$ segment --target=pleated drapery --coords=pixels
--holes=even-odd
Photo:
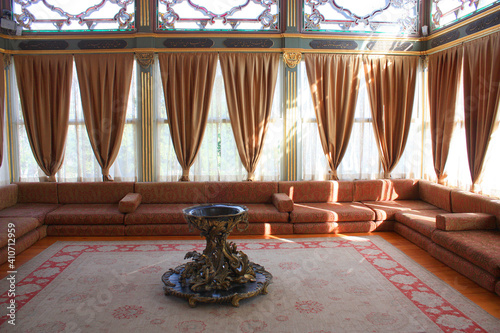
[[[305,54],[306,69],[312,96],[322,147],[327,159],[330,169],[329,179],[338,180],[337,169],[347,149],[353,125],[359,86],[359,71],[361,60],[360,56],[346,55],[320,54]]]
[[[240,157],[243,165],[248,172],[247,180],[253,180],[256,167],[260,158],[271,112],[279,64],[279,53],[221,53],[220,60],[224,81],[229,114],[233,132]]]
[[[473,186],[480,181],[486,153],[491,136],[495,129],[495,122],[499,106],[500,96],[500,33],[497,32],[489,36],[464,44],[464,67],[463,71],[464,91],[464,114],[466,139],[469,167]]]
[[[409,133],[414,99],[416,79],[416,71],[418,63],[418,57],[388,56],[364,56],[363,60],[367,87],[372,114],[374,130],[384,172],[384,178],[389,178],[391,172],[397,164],[404,150]]]
[[[462,66],[463,52],[462,46],[458,46],[429,56],[428,73],[428,86],[430,117],[430,125],[432,145],[432,152],[434,167],[439,183],[443,184],[446,177],[445,170],[445,166],[448,156],[454,126],[455,108]]]
[[[119,153],[126,117],[126,113],[132,75],[134,56],[131,52],[122,54],[76,54],[75,58],[85,123],[92,148],[95,156],[102,169],[103,181],[112,181],[108,171]]]
[[[48,181],[55,181],[55,175],[62,165],[64,158],[64,151],[68,125],[73,61],[73,57],[69,55],[17,55],[13,57],[16,65],[16,73],[23,115],[28,138],[37,164],[48,177]]]
[[[217,65],[217,53],[194,53],[170,54],[159,54],[159,62],[169,127],[176,156],[183,170],[181,181],[189,181],[189,171],[199,151],[206,127],[210,105],[212,91],[214,83]]]
[[[0,168],[2,165],[3,159],[4,127],[4,120],[5,98],[5,71],[3,67],[4,61],[4,54],[0,54],[0,64],[2,67],[0,81]]]

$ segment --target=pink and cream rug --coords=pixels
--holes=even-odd
[[[9,280],[0,280],[0,332],[73,332],[118,333],[182,332],[410,332],[500,332],[500,321],[487,313],[378,236],[364,237],[257,240],[236,240],[239,249],[245,252],[251,260],[264,266],[274,277],[268,294],[241,301],[238,308],[225,304],[200,304],[195,308],[190,308],[186,300],[164,295],[161,277],[165,271],[184,262],[184,253],[194,250],[202,251],[206,244],[202,241],[58,242],[19,269],[17,273],[15,326],[8,323]]]

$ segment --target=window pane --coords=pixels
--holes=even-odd
[[[15,20],[24,30],[37,32],[44,31],[127,31],[135,30],[135,0],[88,0],[84,1],[64,0],[52,0],[48,1],[30,0],[13,0],[13,11]]]
[[[431,7],[431,31],[434,31],[450,25],[472,15],[481,10],[486,9],[491,6],[500,4],[500,0],[476,0],[472,1],[452,0],[433,0]]]
[[[304,31],[320,31],[354,33],[381,33],[405,35],[417,35],[419,24],[419,0],[361,0],[357,1],[347,0],[303,0],[304,8],[303,14],[304,16]]]
[[[210,1],[198,0],[158,0],[158,24],[157,28],[160,30],[185,30],[190,31],[194,30],[247,31],[279,31],[279,0],[214,0]]]

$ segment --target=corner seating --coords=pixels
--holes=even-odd
[[[0,187],[0,263],[7,261],[7,225],[11,222],[16,225],[16,252],[20,253],[45,236],[192,235],[182,213],[182,209],[195,204],[223,202],[245,204],[249,209],[249,227],[244,234],[286,234],[367,232],[383,230],[393,230],[422,248],[439,260],[491,291],[500,294],[500,201],[468,192],[453,189],[424,180],[395,179],[391,180],[258,182],[178,182],[156,183],[125,182],[101,183],[18,183]]]

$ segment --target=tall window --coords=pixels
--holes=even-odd
[[[0,168],[0,185],[4,185],[10,183],[9,172],[9,164],[8,157],[9,153],[7,141],[7,135],[6,131],[7,127],[7,120],[6,118],[7,110],[5,110],[4,115],[5,118],[3,123],[4,127],[3,131],[0,130],[0,136],[2,132],[4,137],[3,144],[3,158],[1,162],[2,162]]]
[[[279,0],[213,0],[209,1],[201,0],[158,0],[157,5],[158,6],[157,29],[162,30],[191,30],[254,31],[279,31],[280,26],[279,7]]]
[[[66,141],[64,162],[56,177],[59,182],[70,181],[102,181],[102,172],[91,147],[84,121],[77,75],[76,66],[73,66],[73,79],[72,84],[68,131]],[[137,181],[137,157],[138,127],[136,93],[136,71],[134,67],[128,104],[126,123],[118,156],[110,170],[111,177],[118,181]],[[43,172],[38,166],[33,156],[26,132],[18,90],[13,88],[13,128],[17,133],[17,140],[15,144],[18,158],[19,176],[19,181],[36,181],[45,176]],[[11,75],[12,87],[17,87],[15,75]]]
[[[384,33],[402,35],[417,35],[419,27],[419,0],[360,0],[356,1],[348,0],[303,0],[304,11],[303,9],[304,31],[321,31],[355,33]]]
[[[363,69],[360,69],[360,84],[354,122],[350,139],[345,155],[342,160],[337,171],[340,180],[367,179],[375,179],[383,177],[383,169],[380,161],[378,149],[373,128],[371,109]],[[322,180],[327,178],[329,169],[327,160],[322,148],[308,80],[304,63],[300,63],[299,86],[301,105],[301,120],[299,136],[301,140],[300,150],[301,178],[305,180]],[[419,75],[415,97],[409,136],[405,150],[399,162],[391,174],[391,178],[420,178],[422,170],[422,142],[423,138],[422,127],[423,110],[421,108],[421,76]]]
[[[500,4],[500,0],[433,0],[431,6],[431,31],[434,31],[450,25],[474,14],[477,12],[495,5]]]
[[[246,179],[247,173],[241,162],[236,145],[228,112],[222,72],[218,63],[208,120],[200,150],[190,171],[190,179],[196,181],[240,181]],[[255,173],[255,180],[268,180],[279,181],[281,176],[283,149],[283,126],[281,76],[282,70],[280,69],[278,76],[270,122],[266,136],[262,155]],[[159,66],[156,60],[156,82],[157,124],[157,180],[166,181],[176,181],[182,176],[182,171],[175,154],[168,126],[168,120],[166,115],[164,94],[159,73]]]
[[[42,1],[36,0],[13,0],[13,11],[15,20],[24,30],[36,32],[49,31],[129,31],[135,29],[135,0],[102,0],[88,1],[60,0]]]

